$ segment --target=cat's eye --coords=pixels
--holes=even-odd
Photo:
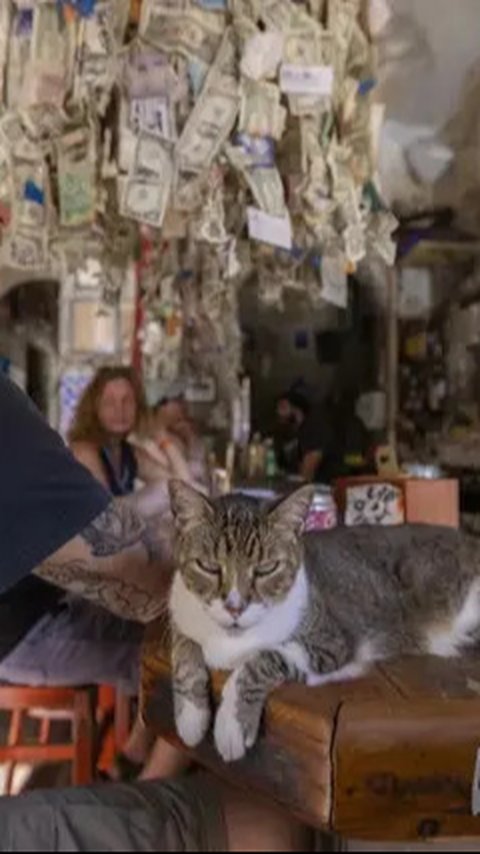
[[[280,565],[280,561],[276,561],[269,564],[265,564],[260,566],[256,568],[256,573],[257,577],[264,578],[274,574],[278,569]]]
[[[220,566],[216,566],[212,564],[208,564],[202,561],[198,560],[197,559],[196,563],[201,572],[213,576],[220,576],[222,571]]]

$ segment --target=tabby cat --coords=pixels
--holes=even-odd
[[[176,726],[181,739],[191,748],[199,744],[208,732],[211,716],[208,668],[233,671],[225,687],[214,730],[216,747],[225,761],[239,760],[256,741],[263,709],[270,691],[287,681],[301,681],[313,686],[362,676],[372,662],[399,655],[428,653],[451,658],[480,637],[480,549],[474,540],[453,530],[424,526],[344,529],[301,536],[313,493],[310,487],[302,488],[272,508],[242,497],[228,497],[212,502],[179,481],[171,486],[172,507],[176,523],[176,572],[170,602],[173,633],[172,655]]]

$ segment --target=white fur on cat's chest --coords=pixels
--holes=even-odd
[[[233,670],[259,651],[275,648],[289,640],[296,630],[303,615],[307,602],[308,587],[305,570],[301,569],[288,596],[281,604],[271,607],[262,621],[257,625],[237,635],[231,635],[214,621],[198,598],[188,590],[180,574],[176,575],[172,588],[170,603],[170,610],[174,624],[182,634],[199,644],[202,649],[208,668],[223,670]]]

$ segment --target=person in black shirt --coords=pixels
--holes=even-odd
[[[4,590],[28,577],[31,572],[61,588],[74,592],[126,619],[148,622],[164,613],[166,592],[172,569],[162,558],[162,546],[133,505],[122,499],[112,499],[102,486],[73,458],[58,435],[47,426],[25,396],[4,377],[0,375],[0,590]],[[210,778],[188,777],[175,783],[149,783],[29,794],[16,799],[0,798],[0,851],[85,851],[110,850],[152,851],[262,850],[307,850],[310,836],[292,819],[224,786],[220,790]]]
[[[289,474],[297,475],[308,481],[318,480],[322,478],[322,471],[326,475],[332,444],[332,436],[327,417],[325,413],[313,410],[308,401],[300,392],[289,391],[277,400],[277,429],[275,439],[277,457],[280,467]]]

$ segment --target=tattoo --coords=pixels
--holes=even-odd
[[[73,594],[91,601],[124,619],[134,620],[143,623],[148,623],[160,616],[165,611],[165,602],[152,596],[149,592],[137,585],[118,578],[106,575],[100,572],[91,570],[85,561],[73,560],[61,564],[50,562],[46,562],[37,570],[37,574],[43,579]]]
[[[158,526],[154,521],[146,523],[128,501],[118,500],[112,502],[106,510],[91,523],[78,537],[84,546],[67,545],[62,552],[45,562],[36,572],[43,579],[101,606],[121,617],[147,623],[161,615],[165,610],[166,567],[159,566],[163,550]],[[138,561],[140,556],[139,582],[125,578],[125,573],[130,574],[135,564],[131,565],[129,550],[137,547],[137,555],[131,553],[132,562]],[[107,568],[102,572],[102,560],[107,559]],[[85,544],[90,554],[85,555]],[[118,557],[118,569],[115,563]]]
[[[91,548],[93,557],[108,557],[119,553],[144,541],[147,527],[145,523],[133,508],[126,501],[111,501],[107,509],[99,516],[83,531],[81,535]]]

